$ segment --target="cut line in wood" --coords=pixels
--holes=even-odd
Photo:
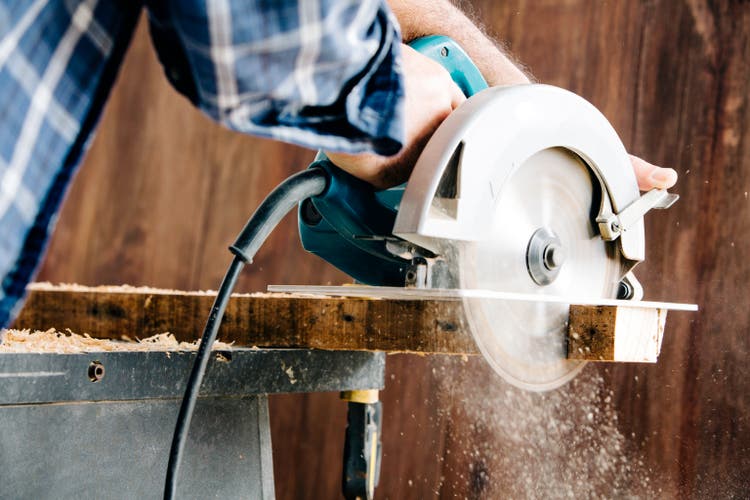
[[[295,285],[268,285],[268,292],[273,292],[350,297],[367,297],[372,299],[415,300],[460,300],[469,298],[510,301],[554,303],[575,305],[629,307],[634,308],[666,309],[676,311],[698,311],[698,304],[646,301],[636,301],[602,298],[568,297],[539,294],[530,294],[498,291],[483,289],[445,289],[409,288],[378,286],[317,286]]]
[[[329,350],[363,350],[431,354],[473,355],[479,353],[464,313],[463,290],[414,290],[354,286],[350,287],[313,287],[319,294],[261,293],[232,295],[219,334],[219,339],[239,347],[324,349]],[[30,287],[27,302],[14,326],[18,329],[71,331],[102,339],[143,338],[167,332],[172,333],[177,341],[193,342],[199,338],[215,297],[215,292],[187,292],[147,288],[59,286],[36,284]],[[568,358],[582,360],[654,362],[659,353],[667,308],[657,307],[662,303],[612,301],[619,305],[571,305],[567,332]],[[514,300],[535,300],[541,296],[493,292],[492,297],[513,296]],[[287,291],[309,291],[312,287],[283,287]],[[339,292],[342,296],[322,295]],[[437,298],[427,296],[437,292]]]

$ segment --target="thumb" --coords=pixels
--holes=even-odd
[[[647,162],[636,156],[630,154],[631,163],[637,179],[639,190],[646,191],[654,188],[667,189],[675,185],[678,176],[676,171],[670,168],[662,168]]]

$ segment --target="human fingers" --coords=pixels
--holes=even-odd
[[[630,155],[631,163],[635,173],[640,191],[647,191],[654,188],[667,189],[675,185],[677,181],[678,175],[674,169],[668,168],[663,168],[652,164],[634,155]]]
[[[447,70],[441,65],[407,45],[402,45],[404,76],[407,144],[416,136],[422,135],[425,130],[436,128],[451,111],[459,106],[466,98]]]
[[[465,102],[467,98],[463,92],[451,78],[451,85],[449,85],[449,89],[451,93],[451,107],[453,111],[464,102]]]

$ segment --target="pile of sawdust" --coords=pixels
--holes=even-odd
[[[48,282],[35,282],[27,285],[27,290],[31,292],[35,291],[48,292],[70,291],[75,292],[89,292],[110,293],[164,295],[210,296],[216,296],[218,292],[215,290],[205,290],[189,291],[157,288],[146,286],[134,286],[126,284],[116,285],[110,285],[88,286],[75,283],[61,283],[55,284]],[[304,297],[320,299],[331,298],[330,296],[314,293],[262,292],[251,292],[249,293],[232,293],[232,297]]]
[[[655,498],[664,495],[640,458],[637,447],[627,441],[619,429],[617,413],[612,400],[612,391],[608,389],[602,376],[594,369],[586,369],[576,379],[559,389],[541,394],[517,389],[499,378],[480,359],[463,362],[453,357],[440,357],[433,360],[433,373],[441,388],[440,415],[451,423],[450,447],[457,456],[449,457],[445,465],[447,474],[469,484],[442,484],[446,490],[470,491],[473,498]]]
[[[216,295],[217,292],[212,290],[192,291],[185,291],[170,289],[164,289],[145,286],[134,286],[126,284],[118,285],[112,285],[88,286],[75,283],[65,283],[53,284],[49,282],[34,282],[27,285],[27,290],[32,291],[66,291],[89,292],[122,293],[136,293],[184,295]]]
[[[158,351],[194,351],[198,349],[199,341],[191,342],[180,342],[170,333],[162,333],[141,340],[131,341],[121,341],[105,339],[96,339],[87,334],[81,335],[71,332],[60,332],[53,329],[45,331],[13,330],[0,330],[0,353],[58,353],[62,354],[79,353],[125,351],[129,352]],[[213,346],[213,350],[227,350],[232,348],[231,344],[216,341]]]

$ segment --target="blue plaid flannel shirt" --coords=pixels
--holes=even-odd
[[[205,113],[231,129],[311,147],[350,152],[395,153],[401,146],[403,134],[403,88],[400,65],[400,33],[384,0],[209,0],[205,1],[173,0],[31,0],[19,2],[0,0],[0,327],[8,324],[19,312],[27,283],[33,279],[64,196],[91,137],[145,2],[148,11],[151,36],[167,77],[174,87]]]

